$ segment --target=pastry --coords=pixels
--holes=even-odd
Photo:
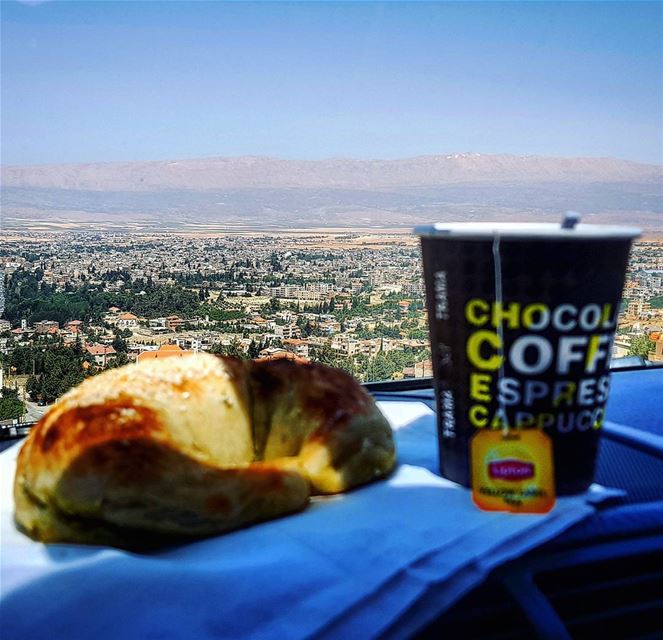
[[[71,542],[138,547],[172,539],[207,536],[303,509],[312,495],[341,492],[388,474],[395,464],[395,451],[390,427],[367,392],[348,373],[318,364],[298,364],[284,360],[258,362],[196,354],[184,357],[140,362],[104,372],[85,381],[62,397],[31,431],[20,452],[14,486],[17,525],[33,538],[47,542]]]

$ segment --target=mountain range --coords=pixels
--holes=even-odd
[[[589,220],[638,224],[650,228],[663,228],[663,167],[610,158],[575,158],[457,153],[395,160],[290,160],[267,157],[210,158],[157,161],[2,167],[2,223],[4,228],[142,228],[191,229],[386,226],[404,226],[437,220],[498,219],[523,220],[557,219],[566,209],[580,210]]]

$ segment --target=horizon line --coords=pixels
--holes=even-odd
[[[385,158],[371,157],[332,156],[317,158],[288,157],[284,156],[251,154],[239,155],[215,155],[189,156],[185,157],[130,160],[126,159],[52,163],[20,164],[8,164],[0,163],[0,168],[36,168],[43,167],[66,166],[104,165],[138,163],[156,163],[169,162],[174,163],[201,160],[244,160],[249,159],[274,160],[288,162],[304,162],[317,163],[338,161],[353,162],[399,162],[427,158],[438,158],[453,159],[465,156],[489,157],[540,158],[563,160],[613,160],[645,166],[663,168],[663,163],[647,162],[614,156],[594,156],[590,155],[570,156],[535,154],[499,153],[501,152],[487,153],[468,151],[454,151],[445,153],[429,154],[424,154]]]

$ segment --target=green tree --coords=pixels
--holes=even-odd
[[[282,271],[282,267],[281,265],[277,254],[273,252],[270,257],[270,264],[273,272],[274,271]]]
[[[31,398],[36,399],[41,391],[41,385],[39,380],[37,376],[31,375],[28,379],[26,385],[26,391]]]
[[[366,379],[372,381],[378,381],[390,379],[394,372],[394,365],[387,358],[384,354],[379,353],[371,360],[369,362],[366,374]]]
[[[337,360],[337,353],[331,346],[331,344],[328,340],[323,346],[314,348],[312,352],[312,359],[317,362],[330,366],[336,366]]]
[[[33,399],[51,403],[71,388],[81,382],[85,377],[83,367],[84,356],[76,354],[74,349],[59,344],[46,349],[41,355],[42,359],[35,368],[38,375],[28,379],[28,385],[27,389]]]
[[[110,306],[116,306],[142,316],[153,317],[175,314],[184,316],[193,315],[200,305],[199,295],[194,292],[184,289],[179,285],[155,285],[151,280],[138,279],[116,292],[110,292],[86,283],[79,287],[66,292],[58,292],[51,286],[41,280],[41,274],[35,274],[19,269],[6,279],[5,294],[5,315],[11,322],[19,322],[23,317],[30,323],[40,320],[49,319],[58,321],[61,325],[72,319],[94,320],[98,322]],[[120,274],[123,280],[129,284],[129,275],[124,271],[110,272],[110,280],[117,279]]]
[[[224,345],[220,343],[215,344],[210,352],[214,354],[233,357],[241,359],[247,359],[247,354],[243,350],[241,344],[238,339],[233,339],[229,345]]]
[[[25,410],[23,402],[22,402],[16,398],[7,397],[2,397],[0,400],[0,421],[20,418],[23,415]]]
[[[121,353],[126,353],[128,349],[126,341],[120,333],[116,333],[111,345],[116,352]]]
[[[119,351],[115,357],[108,360],[108,364],[106,365],[105,369],[109,369],[116,368],[123,366],[130,363],[130,360],[126,352]]]
[[[260,348],[259,344],[253,339],[252,339],[248,349],[248,357],[252,359],[254,359],[258,357],[259,356]]]
[[[639,335],[632,338],[629,348],[628,353],[629,356],[640,356],[646,359],[648,354],[652,349],[652,343],[648,337],[644,335]]]
[[[212,321],[220,322],[222,321],[237,320],[244,319],[246,315],[243,310],[233,309],[224,309],[218,306],[210,304],[205,304],[200,307],[199,312],[203,315],[208,315]]]
[[[77,333],[75,341],[72,349],[74,353],[77,357],[81,357],[85,354],[83,347],[81,337],[79,333]]]
[[[303,326],[301,328],[301,332],[302,338],[306,338],[310,336],[314,333],[314,329],[313,326],[310,321],[307,320]]]
[[[18,397],[17,390],[4,387],[1,389],[0,406],[0,420],[7,420],[16,419],[22,416],[25,410],[25,405]]]

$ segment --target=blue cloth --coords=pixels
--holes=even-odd
[[[640,430],[663,436],[663,412],[661,408],[661,400],[663,396],[663,367],[652,367],[652,368],[634,371],[626,371],[614,370],[611,375],[611,388],[606,407],[606,415],[608,420]]]
[[[396,428],[400,465],[391,478],[344,495],[317,499],[304,512],[233,533],[151,554],[139,555],[113,549],[38,544],[13,529],[3,481],[1,627],[3,640],[31,640],[40,638],[93,639],[213,639],[370,638],[387,633],[394,625],[412,632],[482,581],[492,568],[552,538],[593,511],[586,495],[560,499],[552,512],[545,515],[518,515],[480,512],[471,503],[469,492],[436,476],[436,448],[434,415],[421,403],[388,402],[380,406]],[[1,479],[11,478],[16,451],[12,449],[0,455]]]

